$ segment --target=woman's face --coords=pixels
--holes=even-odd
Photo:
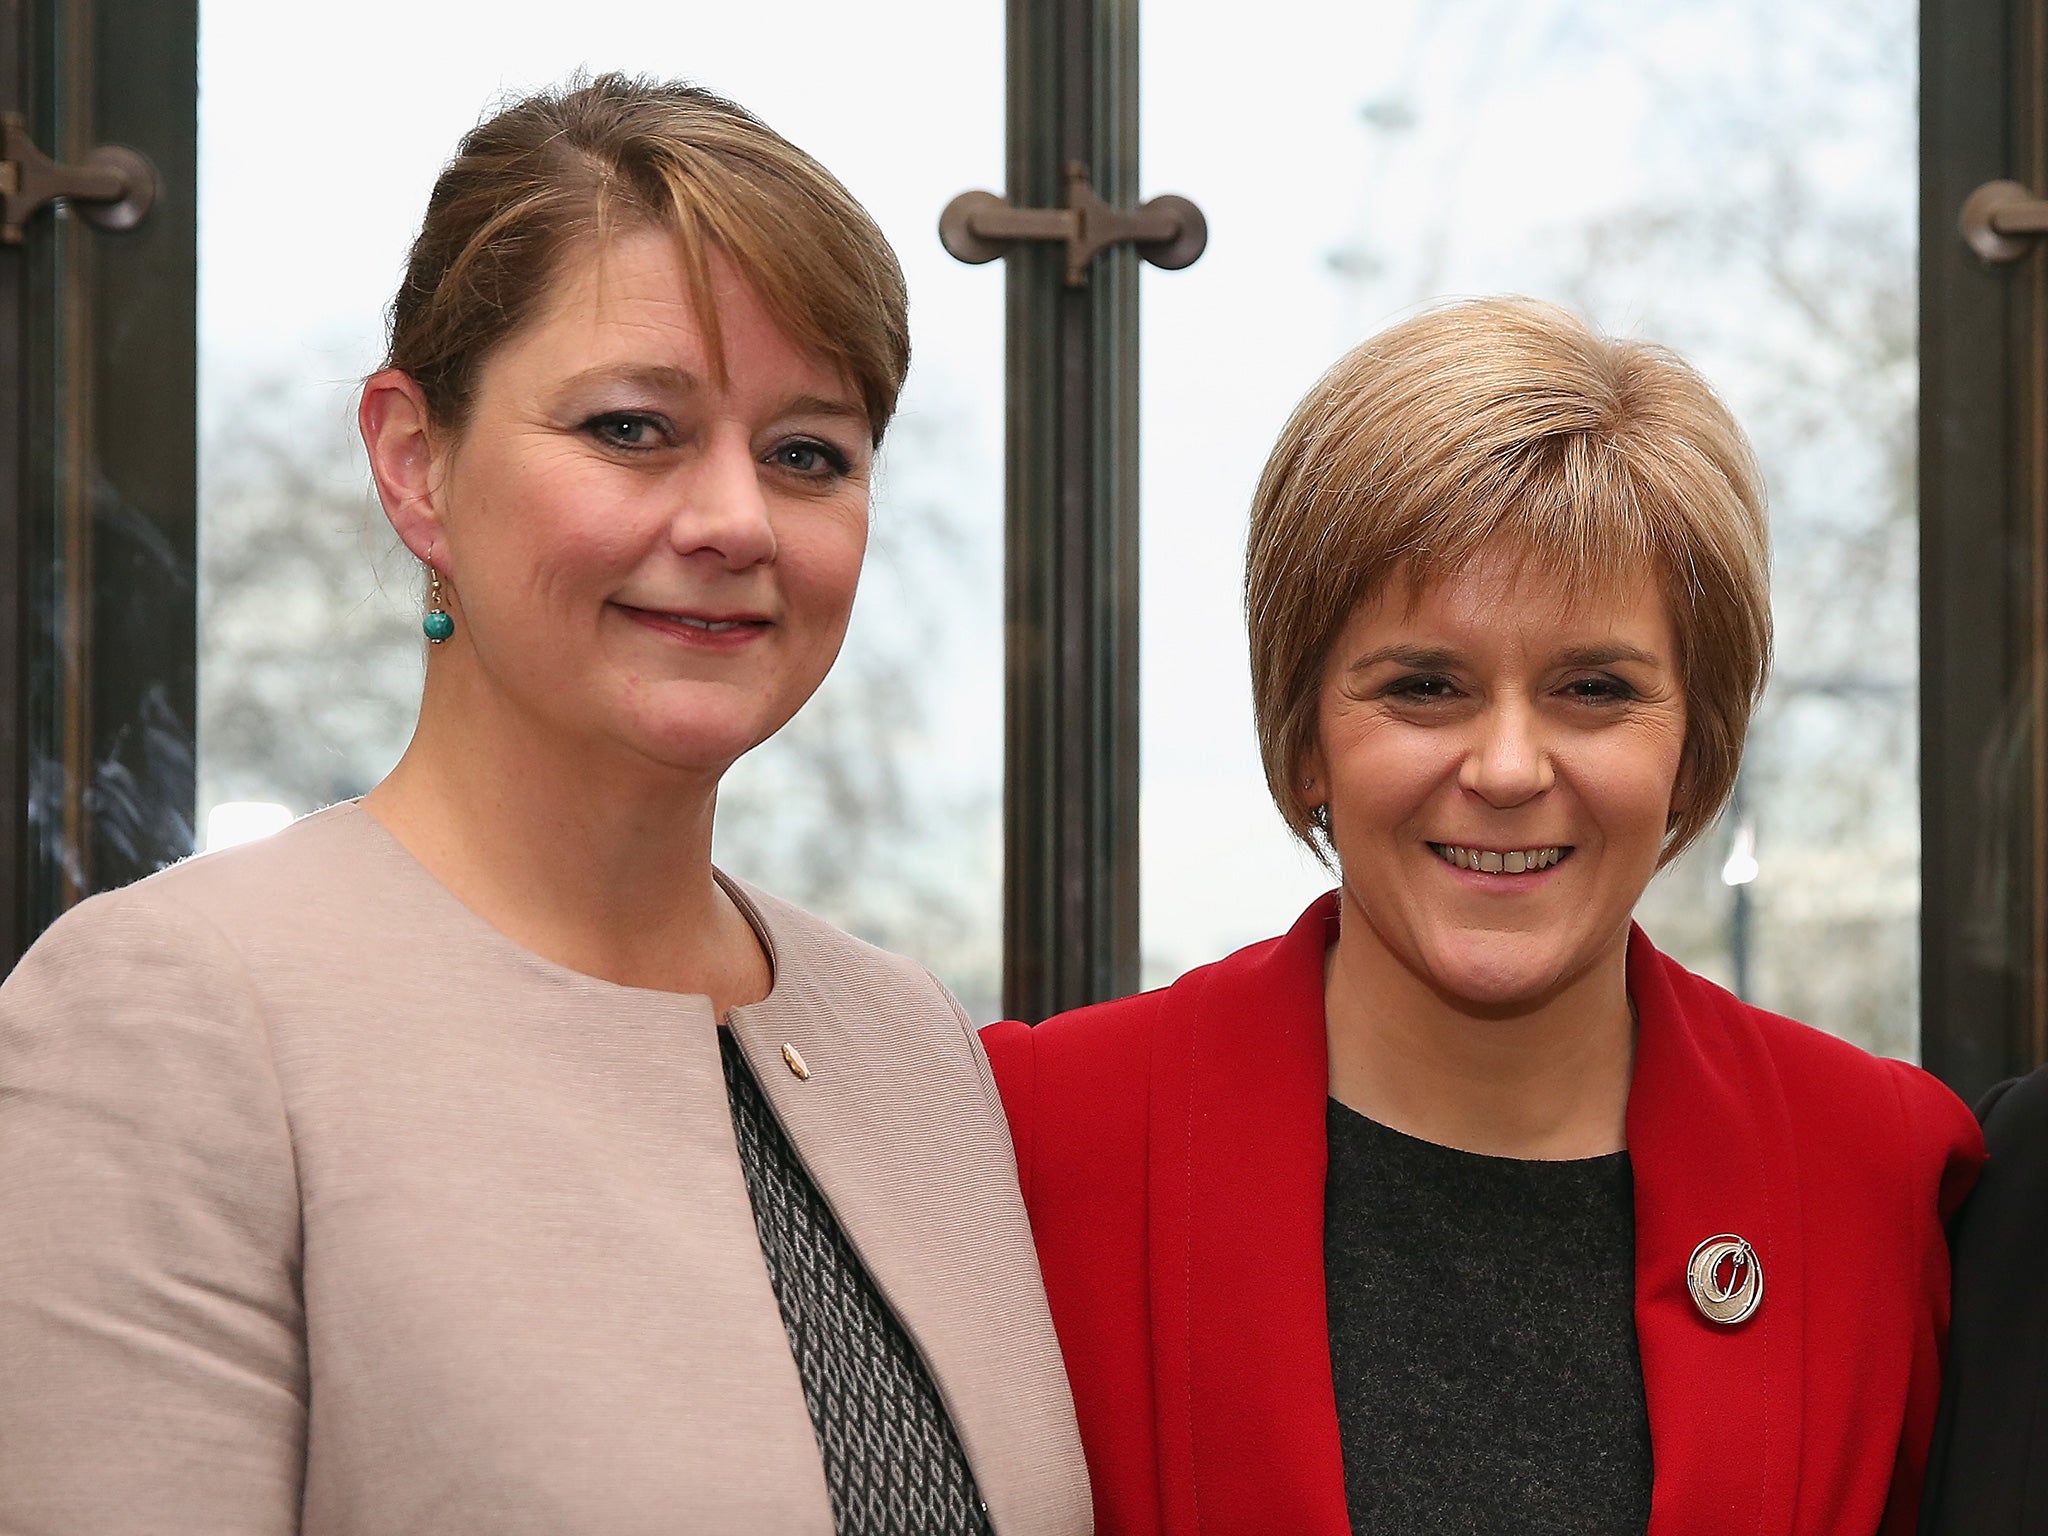
[[[1303,766],[1311,803],[1325,797],[1345,891],[1344,941],[1366,944],[1456,1005],[1478,1013],[1512,1014],[1541,1004],[1605,960],[1620,964],[1630,912],[1658,865],[1685,748],[1686,715],[1672,627],[1656,583],[1648,578],[1568,607],[1560,582],[1511,551],[1484,551],[1459,574],[1419,593],[1402,585],[1354,611],[1326,660],[1319,702],[1318,743]]]
[[[872,449],[869,423],[857,396],[830,366],[794,348],[729,262],[713,258],[714,292],[728,378],[720,380],[672,238],[644,231],[569,260],[548,308],[486,358],[467,425],[434,455],[438,560],[455,594],[456,635],[440,650],[471,673],[487,699],[566,741],[620,748],[663,766],[719,771],[777,730],[815,690],[838,654],[865,549]]]

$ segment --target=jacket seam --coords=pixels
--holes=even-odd
[[[300,1239],[300,1291],[303,1310],[303,1270],[305,1247],[304,1191],[297,1151],[297,1134],[277,1066],[275,1041],[261,989],[240,950],[225,930],[203,913],[195,912],[190,916],[211,935],[232,963],[243,986],[260,1039],[263,1066],[274,1090],[290,1171]]]
[[[239,946],[222,926],[206,913],[188,908],[171,914],[173,928],[179,918],[202,931],[230,966],[244,996],[259,1038],[261,1064],[275,1095],[283,1144],[290,1172],[298,1248],[293,1279],[300,1307],[300,1344],[307,1351],[305,1387],[299,1395],[303,1407],[310,1410],[310,1349],[304,1278],[306,1247],[304,1190],[297,1150],[296,1132],[277,1067],[275,1043],[262,992]],[[149,905],[129,897],[125,904],[148,912]]]

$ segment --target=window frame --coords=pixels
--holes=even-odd
[[[159,182],[149,215],[132,231],[101,231],[60,205],[33,216],[19,245],[0,247],[0,431],[16,472],[0,480],[0,545],[11,558],[0,591],[0,711],[8,735],[0,759],[0,901],[5,901],[7,967],[50,922],[86,895],[130,882],[191,849],[195,786],[197,473],[196,372],[198,0],[0,0],[0,78],[39,146],[60,162],[78,162],[99,144],[127,144],[150,160]]]
[[[2006,267],[1986,265],[1962,242],[1957,219],[1969,192],[1986,181],[2009,177],[2048,192],[2048,0],[1948,0],[1922,7],[1919,497],[1921,549],[1922,1061],[1966,1098],[2048,1059],[2048,722],[2041,689],[2048,683],[2048,241]]]

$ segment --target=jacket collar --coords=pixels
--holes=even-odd
[[[1327,1076],[1323,997],[1324,952],[1336,935],[1339,899],[1333,892],[1314,903],[1287,934],[1189,974],[1170,990],[1152,1084],[1152,1298],[1162,1504],[1169,1529],[1349,1531],[1329,1353],[1323,1251]],[[1630,932],[1627,978],[1639,1026],[1627,1121],[1636,1203],[1636,1314],[1655,1460],[1651,1536],[1778,1532],[1789,1520],[1796,1498],[1802,1283],[1796,1189],[1772,1171],[1793,1166],[1789,1118],[1761,1039],[1744,1006],[1659,955],[1638,929]],[[1750,1321],[1732,1328],[1708,1322],[1690,1300],[1685,1271],[1696,1244],[1724,1231],[1749,1240],[1766,1275],[1768,1300]]]
[[[1655,1461],[1651,1530],[1654,1536],[1778,1532],[1788,1529],[1795,1509],[1801,1436],[1804,1269],[1797,1181],[1784,1174],[1797,1166],[1789,1114],[1774,1066],[1749,1008],[1663,957],[1637,928],[1628,941],[1628,987],[1638,1018],[1636,1055],[1626,1131],[1635,1179],[1636,1314]],[[1696,1245],[1725,1232],[1752,1244],[1765,1281],[1764,1300],[1749,1321],[1730,1327],[1708,1321],[1693,1302],[1685,1278]]]
[[[1153,1081],[1153,1304],[1162,1501],[1169,1530],[1287,1531],[1341,1536],[1349,1530],[1329,1352],[1323,1262],[1327,1073],[1323,1004],[1323,953],[1336,932],[1335,893],[1313,905],[1288,934],[1190,974],[1171,990],[1167,1017],[1185,1021],[1156,1059]],[[1174,1182],[1163,1171],[1182,1168],[1186,1180]]]

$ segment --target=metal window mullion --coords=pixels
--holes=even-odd
[[[32,481],[28,411],[29,377],[30,250],[0,250],[0,466],[0,608],[0,909],[7,923],[0,935],[0,972],[9,969],[29,938],[26,896],[27,735],[23,715],[27,678],[26,623],[28,570],[25,512]],[[31,96],[31,0],[0,0],[0,92],[20,111],[33,115],[36,105]]]
[[[0,546],[9,558],[0,596],[0,686],[8,734],[0,761],[0,891],[9,921],[0,966],[8,966],[48,923],[75,900],[144,875],[191,850],[196,643],[196,296],[197,0],[0,0],[6,25],[5,108],[24,112],[34,139],[57,160],[78,163],[100,142],[123,142],[154,162],[160,193],[146,220],[120,233],[90,227],[59,205],[26,220],[21,245],[0,248],[0,401],[13,471],[0,490]]]
[[[1137,478],[1137,255],[1127,246],[1103,252],[1082,289],[1064,285],[1064,256],[1054,244],[1030,244],[1011,252],[1007,268],[1005,912],[1005,1011],[1029,1019],[1132,990],[1138,980]],[[1010,0],[1007,200],[1018,208],[1059,206],[1068,162],[1085,163],[1098,194],[1119,208],[1134,204],[1137,185],[1137,0]]]
[[[2048,935],[2043,888],[2048,879],[2048,715],[2048,346],[2048,256],[2041,249],[2006,267],[1987,266],[1962,242],[1956,223],[1969,193],[1987,181],[2016,177],[2041,194],[2048,171],[2042,48],[2048,41],[2048,0],[1952,0],[1921,11],[1920,515],[1921,531],[1922,1061],[1968,1098],[2048,1054]]]

